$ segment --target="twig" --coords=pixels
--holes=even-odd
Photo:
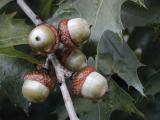
[[[73,104],[73,103],[72,101],[66,85],[64,76],[65,74],[70,75],[71,75],[71,72],[67,71],[68,72],[63,72],[66,71],[61,65],[54,54],[50,54],[49,56],[48,54],[48,61],[51,61],[52,65],[54,66],[58,81],[60,83],[60,87],[64,101],[66,107],[70,120],[79,120],[79,119],[76,114]]]
[[[26,14],[32,21],[36,26],[43,23],[41,19],[35,14],[25,2],[24,0],[17,0],[17,3]]]
[[[72,72],[67,69],[63,67],[61,66],[63,65],[60,65],[64,74],[64,76],[69,78],[72,77],[73,73],[74,72]],[[45,63],[43,67],[44,69],[49,70],[49,62],[51,61],[50,58],[51,57],[47,57]],[[58,64],[60,64],[59,61]],[[49,56],[50,56],[50,55],[49,54]],[[58,61],[58,60],[57,59],[57,61]]]
[[[63,68],[59,62],[54,54],[50,54],[49,56],[48,54],[48,57],[46,61],[45,67],[47,68],[49,64],[48,65],[49,61],[50,61],[55,69],[56,75],[58,79],[58,82],[61,84],[60,87],[64,101],[66,107],[70,120],[79,120],[79,119],[76,114],[73,104],[72,100],[69,93],[66,85],[64,76],[70,77],[72,76],[72,72],[69,71]],[[24,1],[25,0],[17,0],[17,4],[21,7],[26,14],[32,21],[36,26],[43,23],[43,22],[30,8]]]

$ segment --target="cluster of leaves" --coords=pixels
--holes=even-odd
[[[135,113],[143,118],[145,116],[150,118],[149,111],[144,109],[149,103],[156,104],[160,104],[154,101],[146,99],[148,95],[152,95],[153,97],[160,92],[159,86],[160,82],[158,82],[160,78],[158,69],[159,63],[155,64],[155,61],[151,62],[145,62],[146,58],[149,59],[149,55],[144,54],[148,44],[151,43],[147,41],[153,40],[157,35],[159,31],[160,13],[159,9],[153,9],[149,8],[145,5],[143,0],[129,0],[131,1],[123,0],[46,0],[25,0],[35,11],[37,13],[48,22],[55,25],[63,18],[81,17],[87,19],[92,26],[92,33],[89,42],[84,46],[83,51],[92,59],[88,59],[88,62],[96,66],[97,70],[101,72],[104,76],[116,74],[119,80],[121,79],[126,82],[125,87],[112,79],[109,80],[109,91],[100,103],[93,103],[90,101],[78,98],[74,98],[74,103],[77,111],[80,116],[81,120],[109,120],[112,112],[115,110],[121,110],[130,113]],[[0,0],[0,69],[0,96],[8,96],[12,102],[26,110],[28,107],[28,102],[21,96],[22,76],[27,71],[33,69],[33,64],[40,62],[32,56],[30,50],[27,45],[27,37],[32,28],[34,27],[28,19],[18,7],[15,1],[9,0]],[[47,112],[59,114],[59,119],[64,120],[67,116],[64,106],[61,100],[51,103],[53,108]],[[140,54],[142,63],[138,60],[133,51],[137,49],[145,50]],[[144,31],[146,32],[135,32],[137,26],[142,27],[149,27],[151,28]],[[138,76],[138,68],[142,68],[145,64],[153,66],[156,69],[149,69],[145,67],[141,69]],[[149,31],[152,36],[154,32],[154,37],[146,39]],[[57,89],[55,90],[56,96],[61,96]],[[129,37],[127,45],[125,36]],[[145,114],[136,108],[137,105]],[[138,33],[140,37],[135,37]],[[143,106],[141,103],[145,101]],[[153,44],[150,49],[153,48]],[[133,88],[130,90],[127,88]]]

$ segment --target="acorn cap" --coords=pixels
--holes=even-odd
[[[27,72],[29,73],[25,74],[24,78],[24,82],[26,80],[30,80],[39,82],[45,86],[51,91],[54,87],[55,83],[53,79],[47,74],[45,73],[47,72],[41,71],[30,71],[32,72]]]
[[[62,19],[59,24],[58,29],[59,27],[59,34],[61,38],[62,43],[63,43],[69,48],[74,48],[75,45],[74,44],[72,41],[70,34],[68,30],[68,21],[70,20],[66,19]]]
[[[57,30],[53,25],[45,23],[42,24],[34,28],[29,35],[29,44],[31,47],[34,53],[38,55],[48,55],[46,54],[51,53],[53,52],[58,48],[60,39],[59,40],[59,35]],[[45,40],[47,39],[53,39],[49,41],[49,44],[48,41]],[[47,35],[45,34],[46,32],[47,30]],[[45,38],[46,36],[46,39]]]
[[[22,93],[23,95],[28,101],[37,103],[38,102],[43,102],[48,96],[50,92],[54,87],[55,83],[55,80],[53,80],[53,77],[51,77],[46,73],[42,71],[31,71],[33,72],[28,72],[24,77],[24,82],[22,88]]]
[[[108,90],[108,86],[106,78],[99,73],[97,72],[93,72],[91,73],[87,76],[86,80],[83,85],[81,91],[82,96],[86,98],[91,99],[94,101],[96,101],[102,98]]]
[[[108,90],[108,86],[106,78],[99,73],[97,72],[96,71],[94,67],[87,67],[83,69],[79,72],[73,76],[73,86],[72,84],[73,89],[71,90],[73,90],[73,94],[76,96],[81,96],[85,98],[91,99],[93,101],[97,101],[101,99],[105,94]]]
[[[81,91],[83,85],[86,79],[89,74],[96,71],[97,70],[93,67],[91,66],[87,66],[89,67],[86,67],[81,70],[80,71],[80,72],[75,73],[72,78],[72,89],[73,95],[78,96],[82,96]]]

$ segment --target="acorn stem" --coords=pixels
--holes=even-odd
[[[66,85],[64,76],[67,75],[67,76],[71,76],[72,74],[72,72],[67,71],[69,70],[64,69],[64,68],[60,63],[54,54],[49,54],[47,59],[48,63],[50,61],[55,69],[55,70],[57,77],[58,81],[61,85],[60,86],[60,90],[61,90],[65,105],[69,116],[70,120],[79,120],[79,119],[76,114],[73,104],[72,100],[69,93],[68,89]]]
[[[37,16],[25,2],[24,0],[17,0],[17,3],[25,13],[32,21],[36,26],[43,23],[41,19],[40,20],[39,16]]]

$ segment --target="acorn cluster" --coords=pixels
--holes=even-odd
[[[72,91],[73,95],[78,96],[79,96],[90,99],[94,101],[101,99],[108,90],[108,86],[106,78],[99,73],[98,73],[94,67],[90,66],[87,65],[87,58],[83,52],[79,49],[79,45],[80,46],[87,42],[90,36],[91,32],[91,27],[85,19],[79,18],[75,18],[73,19],[69,19],[71,20],[65,19],[61,20],[58,26],[58,28],[54,27],[54,25],[46,23],[39,25],[33,29],[29,35],[28,40],[28,42],[33,52],[37,55],[47,56],[49,54],[54,52],[62,65],[68,70],[73,72],[73,74],[71,78],[72,82]],[[47,72],[43,68],[44,64],[42,63],[37,65],[36,70],[26,73],[24,77],[24,83],[22,87],[22,93],[25,98],[29,101],[34,102],[42,102],[47,98],[49,94],[54,88],[57,82],[56,74],[55,73],[53,68],[49,68]],[[62,47],[59,46],[64,46]]]

